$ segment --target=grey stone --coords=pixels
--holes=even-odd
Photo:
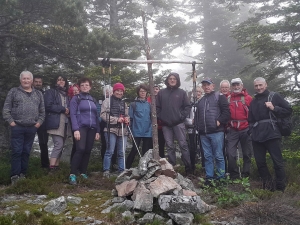
[[[204,213],[209,211],[213,208],[212,207],[204,202],[199,196],[178,196],[164,195],[160,195],[158,199],[158,202],[161,209],[167,212],[180,213],[190,212],[199,213]]]
[[[116,185],[116,189],[118,193],[119,198],[120,197],[123,197],[132,195],[132,194],[138,183],[137,180],[132,180],[128,181],[125,181],[122,183],[118,185]]]
[[[190,190],[195,192],[195,188],[194,185],[190,179],[186,178],[184,178],[181,174],[177,173],[177,178],[174,180],[184,189]]]
[[[126,224],[131,224],[135,222],[135,221],[134,217],[130,211],[126,211],[121,214],[124,219],[126,218]]]
[[[46,212],[51,213],[54,215],[58,215],[64,211],[67,207],[67,203],[64,196],[62,196],[58,198],[50,201],[48,203],[44,209]]]
[[[125,210],[130,210],[132,209],[134,204],[133,201],[127,200],[123,201],[125,202],[119,203],[115,203],[111,206],[110,206],[107,208],[101,211],[101,213],[109,213],[113,208],[120,207],[125,208]]]
[[[42,199],[43,200],[47,198],[47,196],[45,195],[39,195],[38,194],[37,199]]]
[[[124,197],[114,197],[111,202],[114,203],[121,203],[125,201],[127,199]]]
[[[77,204],[77,205],[81,203],[82,199],[81,197],[69,196],[67,196],[67,199],[66,199],[68,203]]]
[[[165,218],[157,214],[155,214],[154,219],[154,220],[161,221],[161,222],[167,220]]]
[[[143,181],[147,180],[153,176],[156,172],[157,171],[161,169],[161,167],[158,161],[154,160],[155,159],[150,159],[149,163],[148,164],[148,169],[146,173],[145,175],[144,173],[144,177],[140,179]]]
[[[153,208],[153,197],[150,191],[150,190],[147,189],[143,183],[140,183],[136,189],[134,191],[132,198],[134,201],[134,209],[140,210],[146,212],[151,212]]]
[[[146,213],[143,217],[137,220],[137,223],[142,224],[146,224],[151,223],[154,219],[155,214],[153,213]]]
[[[86,222],[86,219],[82,217],[74,217],[73,222],[77,222],[75,223],[80,222]]]
[[[193,214],[191,213],[168,213],[168,216],[174,221],[175,221],[176,224],[181,225],[191,225],[194,218]]]
[[[132,173],[130,177],[130,179],[134,179],[138,180],[143,177],[142,176],[141,174],[140,174],[138,169],[136,168],[132,168],[130,169]]]
[[[118,185],[126,181],[130,181],[130,179],[132,172],[131,170],[125,170],[116,178],[115,183],[117,185]]]
[[[107,200],[103,205],[102,203],[101,207],[104,207],[111,204],[112,203],[112,199]]]
[[[149,186],[150,191],[153,196],[157,198],[159,195],[169,193],[175,190],[176,189],[180,189],[180,186],[171,178],[164,175],[160,175],[155,181],[150,183]]]
[[[139,174],[143,176],[144,175],[148,172],[148,163],[152,158],[153,160],[153,153],[152,149],[149,149],[144,155],[144,156],[140,158],[138,167],[139,173]]]
[[[118,196],[118,193],[116,189],[112,189],[111,194],[113,196]]]
[[[159,161],[159,162],[161,165],[161,169],[160,174],[163,175],[168,176],[174,179],[177,177],[177,174],[172,165],[168,162],[166,158],[161,158]]]
[[[166,225],[173,225],[173,223],[172,219],[169,219],[166,223]]]

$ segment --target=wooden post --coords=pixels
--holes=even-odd
[[[148,69],[149,84],[151,99],[151,113],[152,127],[153,147],[153,156],[155,160],[159,160],[160,158],[159,154],[158,141],[157,119],[155,97],[153,88],[154,86],[153,74],[152,67],[152,63],[147,63]],[[147,25],[146,17],[144,12],[142,12],[142,16],[144,35],[145,48],[146,56],[147,60],[151,60],[150,49],[150,47],[148,38]]]

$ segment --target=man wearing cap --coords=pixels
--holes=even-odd
[[[241,177],[248,177],[250,173],[251,159],[252,145],[250,136],[247,133],[249,129],[248,118],[249,108],[252,98],[243,87],[242,79],[238,78],[231,79],[231,93],[228,97],[228,101],[231,115],[228,128],[226,137],[227,141],[227,149],[228,171],[231,179],[236,179]],[[237,164],[237,146],[240,141],[243,155],[243,166],[242,171],[239,171]]]
[[[168,159],[170,163],[174,166],[176,165],[176,150],[174,142],[174,138],[177,140],[180,147],[182,153],[181,158],[185,166],[186,174],[189,175],[193,173],[191,166],[190,154],[187,143],[186,138],[186,131],[184,121],[190,112],[191,108],[191,104],[185,91],[179,88],[181,83],[180,82],[179,74],[171,72],[168,76],[165,81],[167,88],[163,89],[159,91],[156,100],[157,116],[162,122],[162,128],[168,154]]]
[[[228,122],[230,117],[230,113],[228,105],[228,101],[224,95],[214,91],[215,87],[213,81],[209,78],[204,78],[201,83],[205,94],[200,100],[197,105],[196,118],[195,124],[199,133],[204,153],[205,162],[206,180],[205,185],[210,185],[215,178],[219,180],[225,177],[225,162],[223,153],[224,137],[224,127]],[[214,160],[217,168],[216,178],[214,175]]]

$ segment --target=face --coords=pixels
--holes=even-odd
[[[114,91],[113,94],[114,96],[118,98],[122,98],[124,93],[124,91],[120,89],[118,89]]]
[[[108,97],[112,94],[111,90],[106,90],[105,94],[106,92],[106,98],[110,98]]]
[[[229,93],[230,89],[230,85],[226,82],[223,82],[220,86],[220,92],[225,95]]]
[[[243,84],[239,83],[233,83],[232,85],[231,83],[231,88],[232,92],[237,93],[241,92],[243,88]]]
[[[39,90],[43,88],[42,87],[43,83],[41,78],[34,78],[33,83],[34,88],[39,89]]]
[[[73,95],[75,95],[79,94],[79,89],[75,86],[73,86]]]
[[[91,88],[90,84],[88,83],[90,82],[83,82],[85,83],[81,83],[80,86],[80,91],[84,93],[89,93],[89,92]]]
[[[160,90],[159,87],[154,87],[153,91],[154,89],[154,95],[156,96]]]
[[[255,89],[257,93],[262,93],[266,90],[267,86],[267,83],[263,81],[255,81],[254,84],[254,89]]]
[[[171,75],[168,79],[168,82],[169,86],[174,87],[176,86],[177,82],[177,80],[175,76]]]
[[[204,91],[204,93],[208,94],[212,92],[214,89],[214,84],[211,84],[207,82],[203,82],[202,84],[202,88]]]
[[[23,74],[20,80],[21,86],[25,89],[30,89],[33,83],[33,81],[31,77],[31,75],[27,74]]]
[[[139,91],[139,98],[141,99],[145,99],[147,94],[147,91],[145,89],[141,88]]]
[[[59,76],[57,79],[57,85],[61,87],[65,87],[66,82],[63,78]]]

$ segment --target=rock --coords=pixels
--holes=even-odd
[[[118,196],[118,193],[116,189],[112,189],[111,194],[113,196]]]
[[[54,215],[58,215],[64,211],[67,207],[67,203],[64,196],[62,196],[58,198],[50,201],[48,203],[44,209],[46,212],[51,213]]]
[[[132,209],[134,204],[133,201],[127,200],[123,201],[125,202],[119,203],[115,203],[111,206],[110,206],[107,208],[101,211],[101,213],[109,213],[113,208],[120,207],[125,208],[125,210],[130,210]]]
[[[161,209],[167,212],[180,213],[190,212],[195,213],[204,213],[209,211],[213,208],[212,207],[204,202],[199,196],[178,196],[164,195],[160,195],[158,199],[158,202]]]
[[[168,215],[171,219],[175,221],[176,224],[181,225],[191,225],[194,218],[193,214],[191,213],[168,213]]]
[[[77,205],[81,203],[82,199],[81,197],[67,196],[67,199],[66,199],[68,203],[77,204]]]
[[[155,181],[150,183],[149,186],[150,191],[153,196],[157,198],[159,195],[164,194],[171,192],[177,188],[180,189],[180,186],[171,178],[164,175],[160,175]]]
[[[127,199],[124,197],[114,197],[111,202],[114,203],[121,203],[125,201]]]
[[[47,198],[47,196],[45,195],[39,195],[38,194],[37,199],[39,199],[43,200]]]
[[[158,161],[154,160],[155,159],[150,159],[150,161],[148,163],[148,169],[146,173],[142,179],[140,179],[144,181],[147,180],[153,176],[156,172],[157,171],[161,169],[161,167]]]
[[[126,224],[131,224],[135,222],[134,216],[132,215],[130,211],[126,211],[121,214],[124,220],[126,220]]]
[[[173,225],[173,223],[172,219],[169,219],[166,223],[166,225]]]
[[[138,219],[137,223],[140,224],[147,224],[152,223],[152,222],[154,219],[155,214],[153,213],[146,213],[142,218]]]
[[[197,193],[193,191],[189,190],[187,190],[183,189],[183,195],[186,196],[197,196]]]
[[[73,220],[73,222],[77,222],[75,223],[80,222],[84,222],[87,220],[85,218],[81,217],[75,217]]]
[[[185,178],[180,174],[178,172],[177,177],[175,180],[180,186],[184,189],[190,190],[195,192],[195,188],[191,180],[187,178]]]
[[[104,207],[111,204],[112,202],[112,200],[111,199],[107,200],[103,205],[102,203],[101,207]]]
[[[161,172],[160,170],[161,175],[164,175],[170,177],[174,179],[177,177],[177,174],[172,165],[168,162],[166,158],[161,158],[159,161],[159,162],[161,166]]]
[[[151,212],[153,208],[153,197],[150,191],[150,190],[147,189],[143,183],[140,183],[134,191],[132,198],[132,199],[134,202],[134,209],[137,209],[146,212]]]
[[[115,183],[117,185],[121,184],[126,181],[130,181],[130,179],[132,172],[131,170],[125,170],[116,178]]]
[[[144,154],[144,156],[140,158],[138,167],[139,173],[139,174],[143,176],[144,175],[148,172],[148,163],[152,158],[153,160],[153,151],[154,150],[150,149]]]
[[[132,173],[131,174],[130,179],[134,179],[138,180],[143,177],[141,176],[138,169],[136,168],[132,168],[130,169]]]
[[[116,189],[118,193],[119,198],[120,197],[123,197],[132,195],[132,194],[138,183],[137,180],[129,180],[131,181],[126,181],[118,185],[116,185]]]

